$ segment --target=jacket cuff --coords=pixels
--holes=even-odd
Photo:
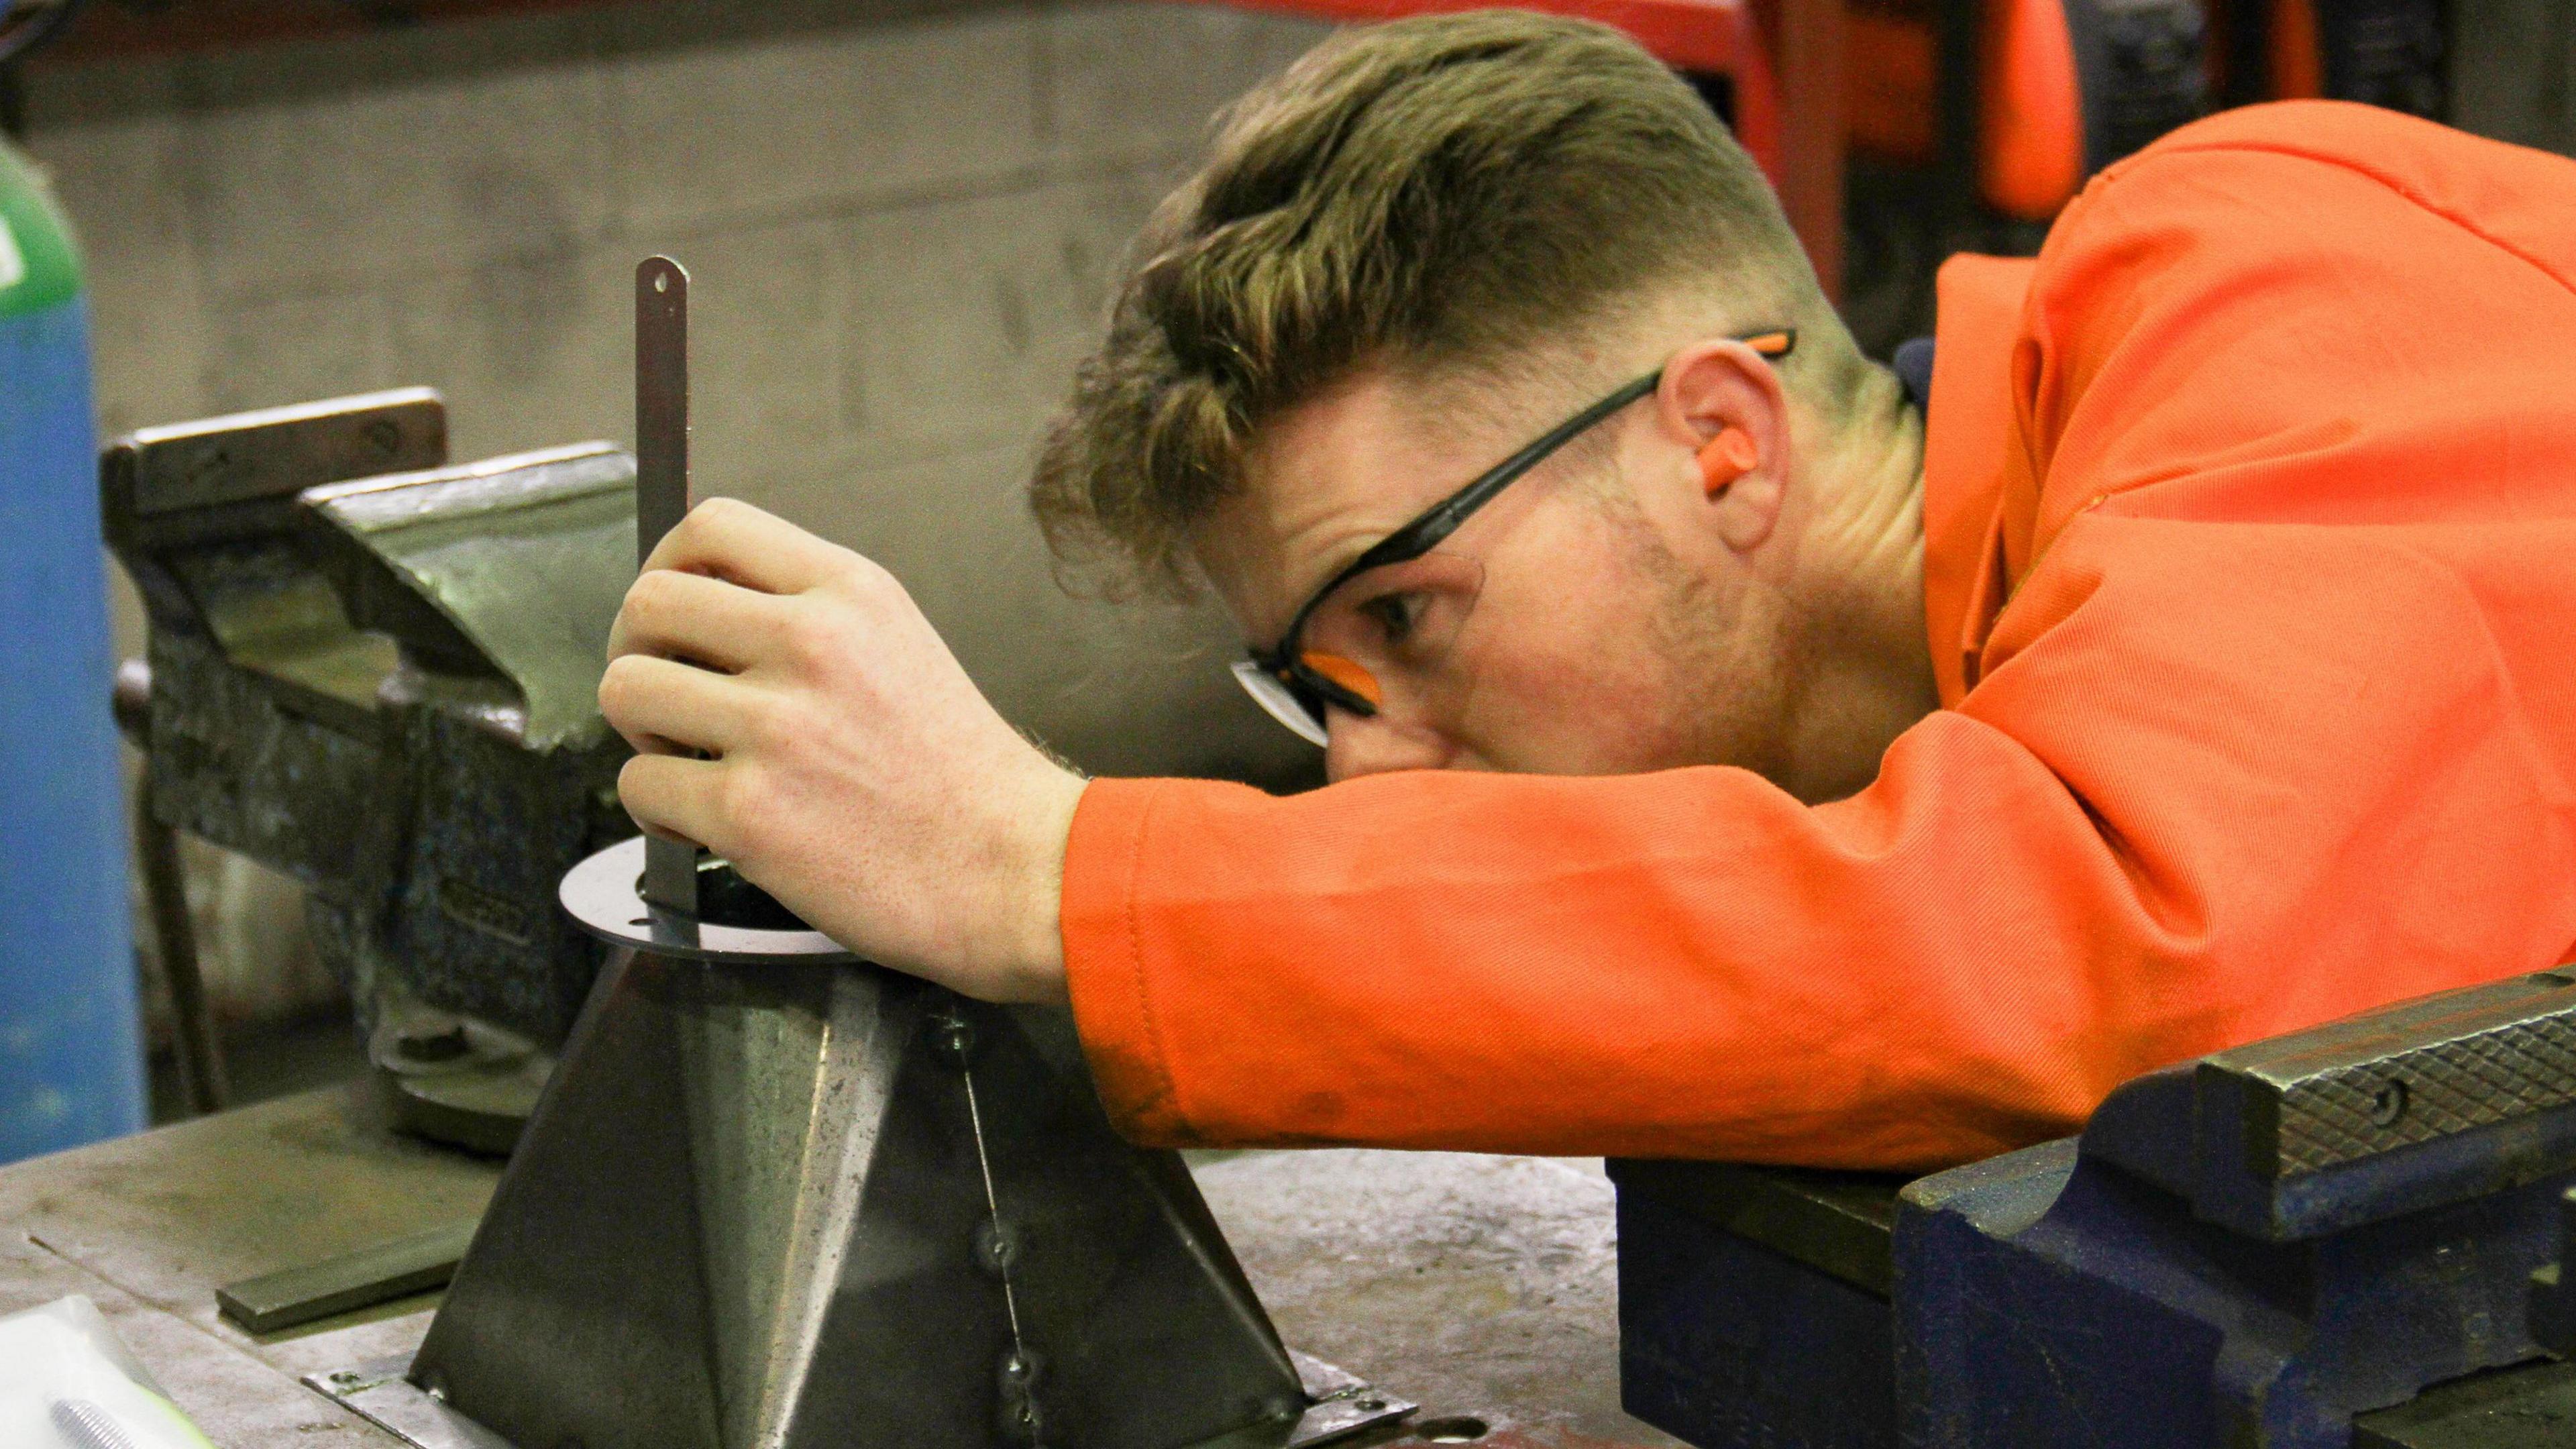
[[[1094,779],[1084,788],[1067,842],[1059,919],[1067,980],[1077,1029],[1104,1105],[1121,1134],[1144,1146],[1193,1146],[1179,1106],[1165,1047],[1155,1027],[1153,991],[1137,911],[1137,887],[1154,808],[1173,781],[1142,779]]]

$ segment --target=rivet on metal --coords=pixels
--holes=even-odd
[[[996,1220],[986,1219],[976,1230],[975,1249],[978,1262],[988,1271],[998,1275],[1006,1275],[1017,1264],[1021,1246],[1017,1235]]]
[[[942,1015],[930,1019],[931,1047],[941,1061],[952,1067],[962,1068],[967,1064],[976,1041],[974,1027],[960,1016]]]
[[[2382,1084],[2373,1094],[2371,1108],[2371,1119],[2377,1126],[2386,1127],[2394,1125],[2405,1115],[2409,1104],[2409,1091],[2403,1080],[2391,1079]]]

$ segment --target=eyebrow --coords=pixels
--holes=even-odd
[[[1407,520],[1400,520],[1382,533],[1360,535],[1358,546],[1347,549],[1337,548],[1327,556],[1327,564],[1288,595],[1289,603],[1277,628],[1271,631],[1269,637],[1274,642],[1297,618],[1299,611],[1315,601],[1322,590],[1361,557],[1407,525]],[[1260,651],[1270,646],[1248,636],[1243,641],[1249,649]]]

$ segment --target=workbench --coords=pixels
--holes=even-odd
[[[499,1179],[500,1163],[397,1135],[369,1089],[356,1085],[310,1092],[0,1169],[0,1314],[76,1293],[88,1295],[176,1401],[225,1449],[288,1445],[325,1449],[387,1449],[399,1442],[304,1386],[299,1377],[410,1351],[423,1336],[439,1297],[431,1293],[277,1334],[254,1337],[217,1315],[216,1287],[475,1216]],[[1612,1187],[1594,1162],[1535,1158],[1326,1150],[1200,1155],[1193,1165],[1203,1192],[1288,1342],[1422,1404],[1416,1425],[1478,1418],[1495,1449],[1617,1449],[1678,1443],[1619,1412]],[[1424,1443],[1411,1432],[1371,1443]]]

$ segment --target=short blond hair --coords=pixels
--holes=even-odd
[[[1500,10],[1410,19],[1336,34],[1224,112],[1206,165],[1162,203],[1137,243],[1136,264],[1115,297],[1105,343],[1083,366],[1045,441],[1030,488],[1031,505],[1060,561],[1119,557],[1148,589],[1188,593],[1187,529],[1238,487],[1249,442],[1267,420],[1373,365],[1429,375],[1493,365],[1615,314],[1623,301],[1691,277],[1710,277],[1764,314],[1757,324],[1840,330],[1767,181],[1690,86],[1620,33],[1592,23]]]

